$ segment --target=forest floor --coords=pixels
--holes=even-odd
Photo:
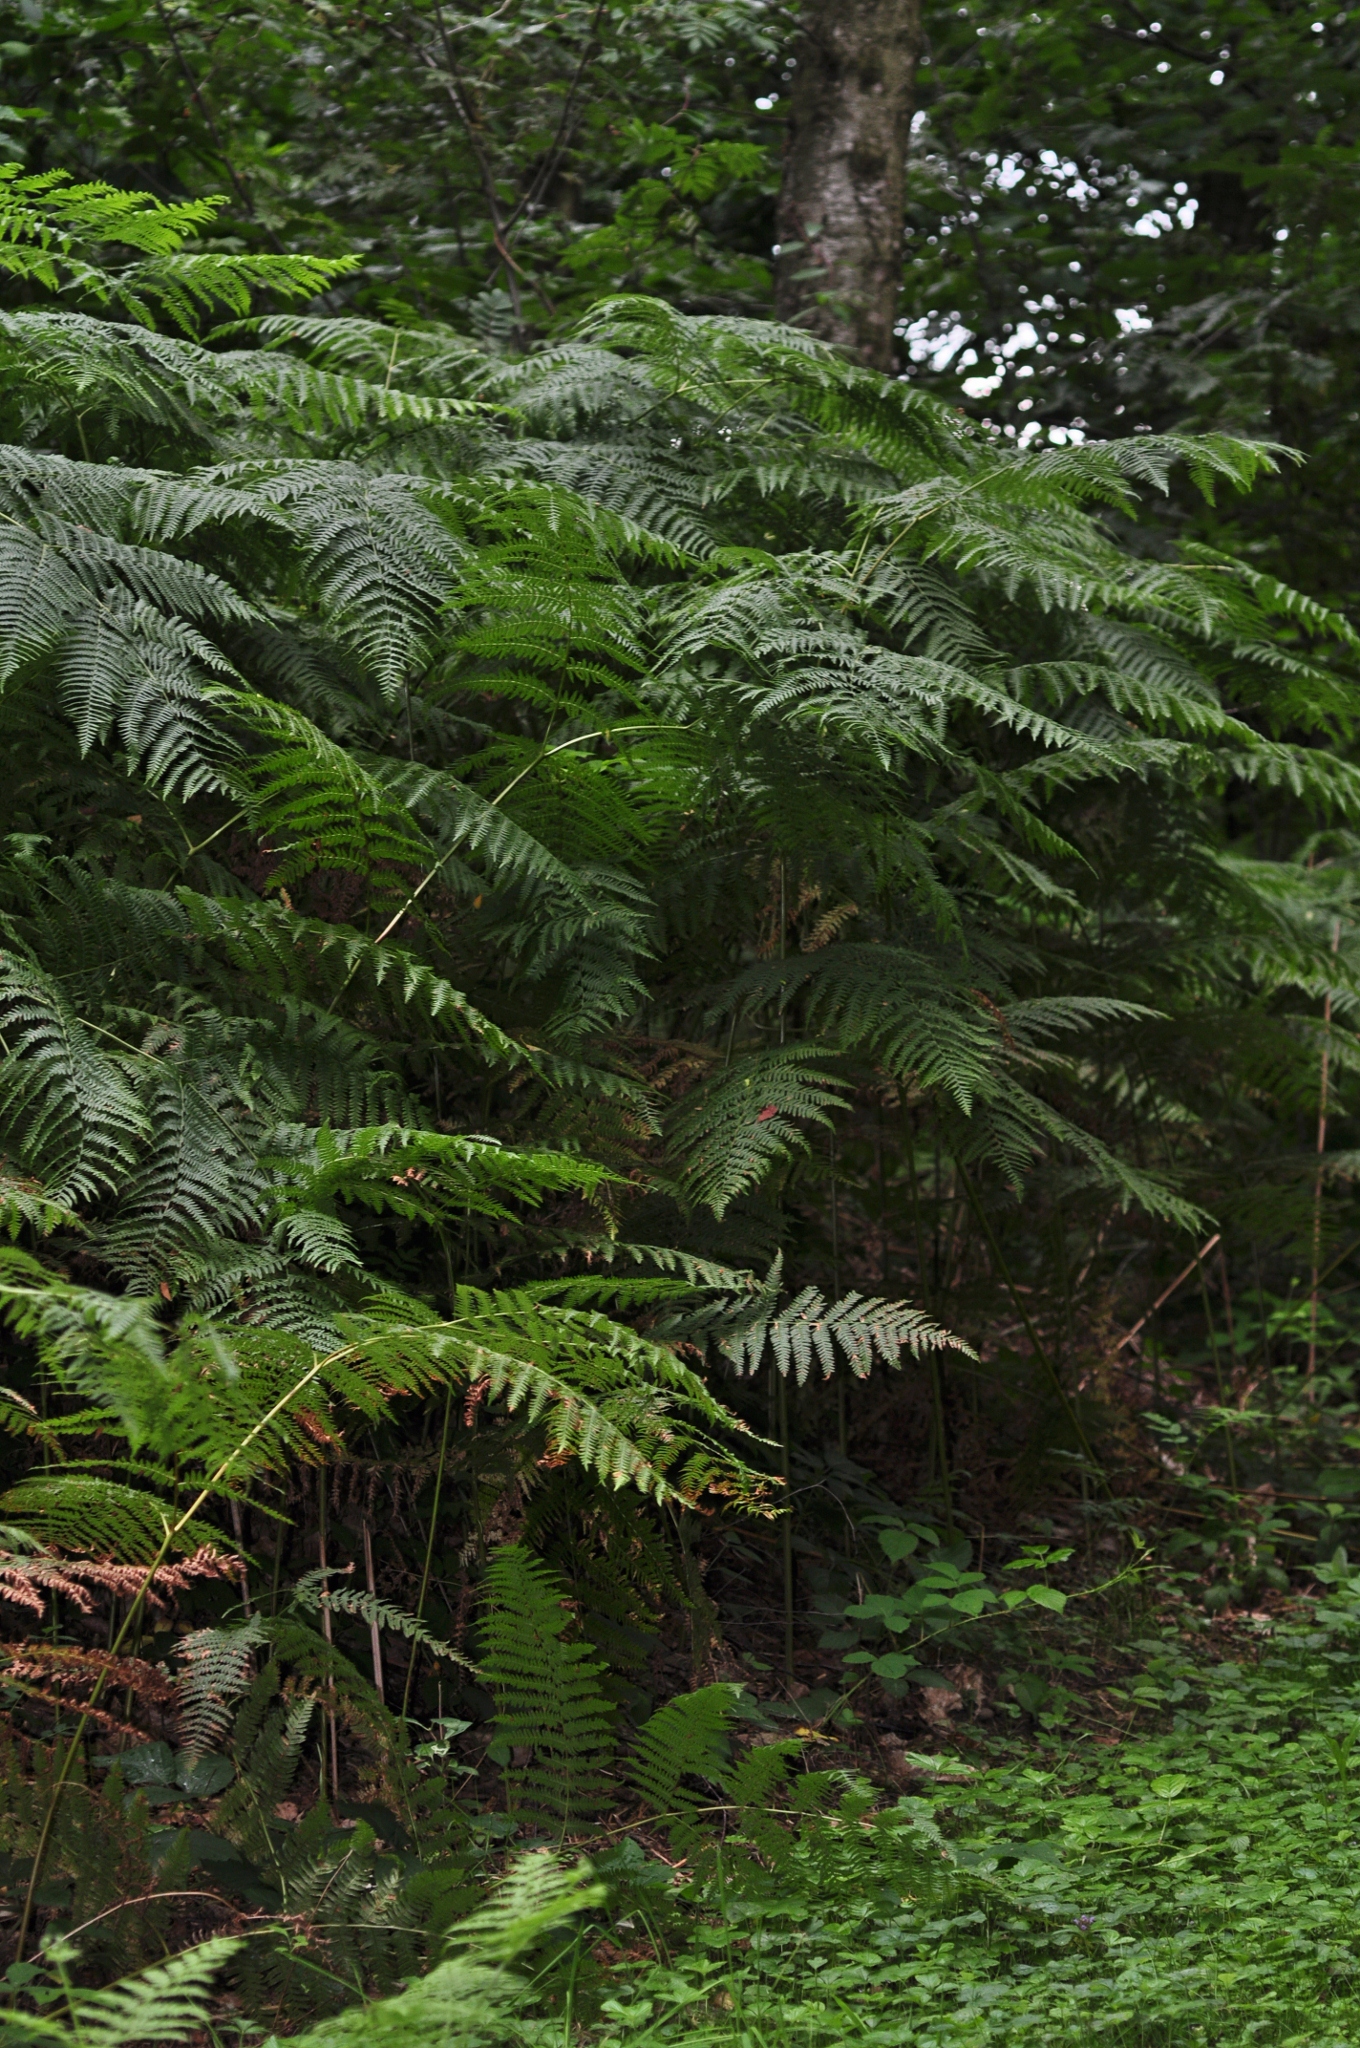
[[[775,1577],[753,1575],[742,1621],[720,1640],[691,1635],[678,1612],[653,1655],[650,1682],[658,1698],[713,1680],[742,1683],[746,1717],[734,1726],[732,1768],[692,1841],[626,1803],[587,1832],[534,1842],[511,1829],[485,1726],[464,1730],[459,1795],[479,1842],[466,1905],[507,1860],[541,1847],[568,1863],[586,1857],[609,1889],[604,1899],[531,1950],[528,1996],[478,2048],[828,2048],[845,2040],[871,2048],[1083,2048],[1090,2037],[1118,2048],[1352,2048],[1360,2038],[1360,1768],[1359,1577],[1340,1556],[1290,1593],[1263,1587],[1253,1607],[1207,1613],[1192,1575],[1137,1561],[1110,1577],[1098,1544],[1064,1568],[1066,1610],[1025,1610],[1022,1637],[976,1623],[934,1661],[938,1683],[886,1688],[813,1643],[813,1629],[800,1626],[790,1675]],[[204,1864],[169,1939],[175,1949],[215,1935],[267,1936],[280,1917],[266,1897],[208,1900],[231,1873]],[[227,1979],[197,2048],[269,2048],[316,2018],[240,1996]],[[161,1808],[145,1817],[165,1843],[187,1826],[212,1841],[212,1798]],[[284,1831],[305,1825],[320,1788],[302,1776],[274,1814]],[[312,1938],[298,1921],[295,1949],[303,1957]]]
[[[1344,1579],[1322,1598],[1274,1598],[1258,1611],[1202,1622],[1188,1609],[1147,1613],[1144,1634],[1082,1658],[1033,1714],[993,1694],[975,1666],[922,1717],[910,1749],[895,1727],[865,1725],[843,1749],[820,1744],[819,1766],[857,1769],[880,1788],[878,1799],[805,1777],[775,1829],[745,1826],[760,1855],[738,1842],[699,1880],[661,1897],[643,1889],[591,1956],[599,1977],[575,1979],[572,2006],[578,2037],[608,2048],[677,2042],[755,2048],[813,2048],[843,2040],[890,2048],[994,2048],[1032,2040],[1049,2048],[1075,2048],[1092,2037],[1128,2048],[1194,2043],[1350,2048],[1360,2037],[1360,1983],[1354,1934],[1360,1899],[1360,1814],[1349,1768],[1357,1733],[1360,1582]],[[568,2040],[557,2018],[539,2038]]]

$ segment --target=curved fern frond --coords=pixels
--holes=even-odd
[[[728,1731],[735,1716],[741,1686],[725,1683],[708,1686],[665,1702],[638,1730],[626,1768],[629,1784],[666,1829],[674,1845],[683,1852],[697,1840],[699,1810],[706,1798],[683,1782],[694,1777],[711,1787],[723,1787],[729,1763]]]
[[[844,1108],[846,1084],[830,1070],[825,1057],[814,1046],[792,1045],[746,1054],[715,1070],[684,1097],[667,1121],[667,1144],[682,1161],[682,1184],[687,1194],[721,1217],[738,1195],[761,1180],[774,1164],[807,1147],[804,1122],[830,1128],[833,1111]]]
[[[57,983],[11,951],[0,958],[0,1032],[8,1055],[0,1064],[0,1113],[20,1164],[43,1182],[47,1200],[65,1209],[110,1193],[133,1166],[151,1126],[130,1078],[130,1062],[103,1047],[71,1009]]]

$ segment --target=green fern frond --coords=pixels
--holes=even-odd
[[[724,1786],[729,1762],[728,1732],[735,1713],[740,1686],[717,1683],[668,1701],[638,1730],[627,1767],[628,1780],[634,1790],[666,1828],[676,1846],[684,1849],[697,1839],[697,1819],[706,1796],[683,1783],[688,1778],[697,1778],[712,1788]]]
[[[53,2026],[47,2038],[86,2048],[146,2048],[146,2044],[188,2042],[210,2022],[213,1985],[224,1965],[243,1947],[239,1937],[217,1937],[100,1990],[72,1989],[69,2000],[74,2032]]]
[[[775,1316],[750,1322],[717,1339],[720,1348],[740,1373],[755,1374],[769,1350],[775,1368],[786,1378],[792,1375],[803,1385],[815,1369],[828,1379],[842,1360],[857,1377],[867,1377],[876,1361],[889,1366],[899,1366],[904,1349],[914,1356],[931,1349],[952,1348],[972,1357],[971,1347],[907,1303],[848,1293],[830,1305],[818,1288],[805,1288]]]
[[[7,1056],[0,1064],[0,1115],[19,1163],[43,1182],[49,1199],[62,1207],[75,1206],[112,1191],[133,1165],[151,1126],[131,1082],[129,1060],[109,1055],[70,1008],[62,989],[39,969],[11,951],[0,957],[0,1030]]]
[[[713,1072],[686,1096],[666,1121],[668,1146],[681,1163],[682,1184],[691,1199],[706,1204],[720,1218],[737,1196],[763,1179],[775,1163],[808,1146],[801,1122],[830,1128],[832,1111],[845,1107],[845,1087],[814,1046],[794,1045],[745,1054]]]
[[[599,1813],[609,1797],[605,1771],[613,1749],[613,1713],[597,1683],[606,1668],[592,1659],[587,1645],[568,1639],[568,1589],[547,1567],[514,1544],[496,1552],[487,1568],[479,1666],[495,1701],[498,1739],[507,1750],[528,1749],[530,1761],[505,1765],[512,1809],[521,1818],[566,1829]]]
[[[475,1669],[471,1661],[454,1647],[433,1636],[418,1618],[366,1589],[331,1585],[327,1582],[341,1568],[327,1568],[302,1575],[291,1588],[291,1601],[305,1610],[319,1614],[325,1610],[355,1615],[367,1623],[400,1635],[443,1659]]]
[[[456,1358],[469,1377],[486,1379],[491,1398],[499,1398],[526,1423],[544,1429],[552,1457],[576,1460],[614,1489],[629,1484],[659,1500],[677,1499],[692,1502],[709,1487],[754,1502],[762,1498],[760,1482],[721,1441],[742,1426],[712,1395],[702,1379],[670,1351],[596,1311],[544,1304],[523,1293],[484,1294],[465,1287],[458,1291],[458,1314],[450,1324],[419,1333],[433,1358]],[[418,1335],[402,1331],[372,1354],[395,1360]]]
[[[301,2048],[444,2048],[455,2039],[501,2038],[515,2025],[514,2010],[527,1997],[526,1979],[508,1966],[547,1933],[603,1902],[606,1888],[594,1881],[586,1864],[567,1870],[545,1851],[517,1857],[485,1905],[451,1930],[452,1956],[394,1996],[349,2009],[297,2036]]]
[[[593,1877],[589,1864],[583,1861],[572,1867],[564,1866],[549,1852],[541,1850],[515,1857],[484,1903],[452,1929],[449,1943],[458,1951],[487,1961],[510,1962],[532,1947],[540,1935],[576,1913],[603,1903],[608,1893]]]
[[[283,904],[236,897],[211,897],[184,888],[177,892],[192,931],[206,943],[219,947],[228,965],[252,975],[258,987],[273,997],[299,999],[329,986],[333,1004],[349,990],[385,1006],[400,1021],[408,1007],[428,1022],[452,1027],[453,1035],[514,1067],[532,1066],[533,1055],[474,1007],[467,997],[406,946],[390,941],[380,943],[346,925],[305,917]]]
[[[193,1760],[218,1746],[229,1731],[237,1704],[255,1679],[255,1654],[267,1641],[263,1618],[257,1615],[233,1626],[199,1629],[182,1638],[175,1654],[180,1667],[177,1683],[179,1735],[185,1755]]]
[[[159,1552],[169,1517],[165,1502],[157,1493],[74,1470],[68,1466],[26,1476],[0,1495],[0,1518],[20,1528],[37,1544],[77,1556],[109,1557],[127,1563],[149,1563]],[[201,1520],[183,1525],[176,1547],[185,1556],[222,1545],[220,1532]]]

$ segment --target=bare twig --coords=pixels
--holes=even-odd
[[[1220,1243],[1222,1233],[1216,1232],[1203,1246],[1191,1261],[1163,1291],[1147,1311],[1119,1340],[1115,1350],[1121,1350],[1136,1338],[1150,1319],[1193,1273],[1198,1270],[1203,1259]]]

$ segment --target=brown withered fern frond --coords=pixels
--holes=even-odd
[[[66,1558],[48,1549],[28,1556],[0,1549],[0,1598],[27,1610],[40,1619],[46,1614],[46,1597],[56,1596],[69,1599],[83,1615],[91,1613],[100,1594],[131,1600],[144,1588],[149,1604],[163,1611],[196,1579],[234,1576],[240,1572],[240,1560],[203,1546],[189,1558],[160,1564],[148,1581],[145,1568],[108,1559]]]
[[[88,1696],[102,1678],[105,1695],[119,1691],[165,1718],[177,1699],[173,1682],[152,1664],[140,1658],[112,1656],[107,1650],[32,1641],[0,1645],[0,1678],[18,1686],[28,1699],[40,1701],[57,1711],[77,1706],[107,1733],[139,1733],[127,1717],[90,1703]]]

